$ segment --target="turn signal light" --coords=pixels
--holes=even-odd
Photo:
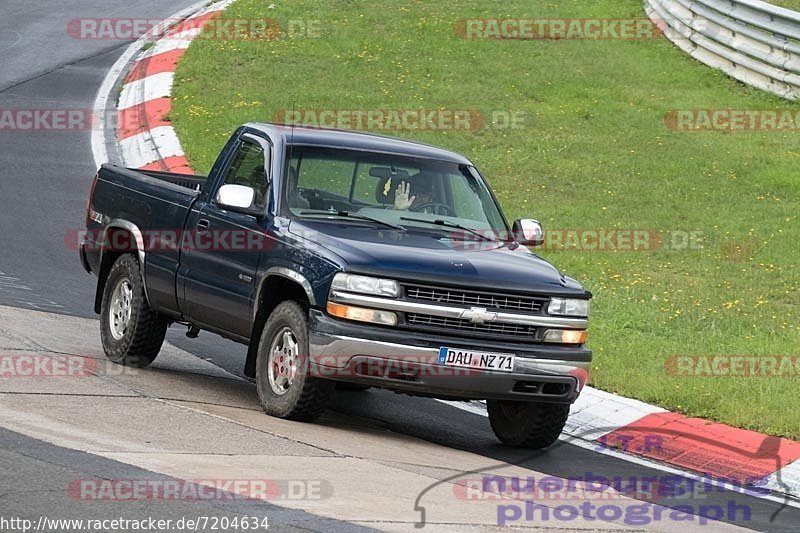
[[[371,309],[340,304],[328,301],[326,308],[328,313],[332,316],[357,321],[374,323],[393,326],[397,324],[397,316],[394,312]]]
[[[544,342],[568,344],[583,344],[587,341],[588,333],[586,330],[556,330],[552,329],[546,331],[543,338]]]

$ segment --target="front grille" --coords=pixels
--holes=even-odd
[[[405,290],[407,299],[447,305],[452,305],[472,307],[481,307],[489,310],[520,311],[537,314],[541,314],[550,299],[546,297],[538,297],[511,295],[500,293],[417,285],[406,285]]]
[[[455,318],[441,317],[415,313],[406,313],[406,323],[421,328],[429,328],[439,330],[456,330],[464,332],[483,335],[487,334],[508,337],[527,337],[531,339],[535,338],[538,329],[534,326],[496,323],[478,324],[474,323],[469,320]]]

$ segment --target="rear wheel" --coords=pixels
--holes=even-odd
[[[264,327],[259,344],[259,350],[256,365],[256,378],[257,390],[261,404],[266,413],[272,416],[294,420],[311,421],[318,417],[324,409],[334,387],[333,382],[309,376],[308,358],[309,350],[307,320],[305,311],[297,302],[288,301],[280,304],[272,311]]]
[[[144,286],[138,261],[132,254],[126,254],[119,257],[112,266],[106,279],[101,306],[101,340],[107,358],[113,362],[127,366],[144,367],[152,363],[157,356],[163,343],[168,325],[168,321],[150,308],[145,297]]]
[[[508,445],[536,449],[546,448],[556,441],[564,428],[569,414],[570,405],[504,400],[487,400],[487,409],[491,426],[499,440]]]

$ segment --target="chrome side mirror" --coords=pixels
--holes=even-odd
[[[227,210],[252,216],[259,217],[263,215],[263,209],[254,206],[253,203],[255,199],[255,191],[252,187],[234,184],[225,184],[219,189],[215,198],[215,203],[220,207]]]
[[[512,232],[515,240],[522,245],[531,246],[538,246],[544,244],[544,234],[543,229],[539,221],[532,219],[518,219],[513,224]]]
[[[239,209],[250,208],[255,198],[255,192],[253,188],[247,186],[232,184],[227,184],[221,186],[217,193],[215,201],[221,207],[226,208]]]

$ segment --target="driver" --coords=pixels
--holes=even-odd
[[[394,208],[400,210],[418,210],[419,207],[433,202],[433,194],[431,181],[427,179],[414,179],[414,195],[410,197],[411,183],[403,181],[399,184],[395,192]]]

